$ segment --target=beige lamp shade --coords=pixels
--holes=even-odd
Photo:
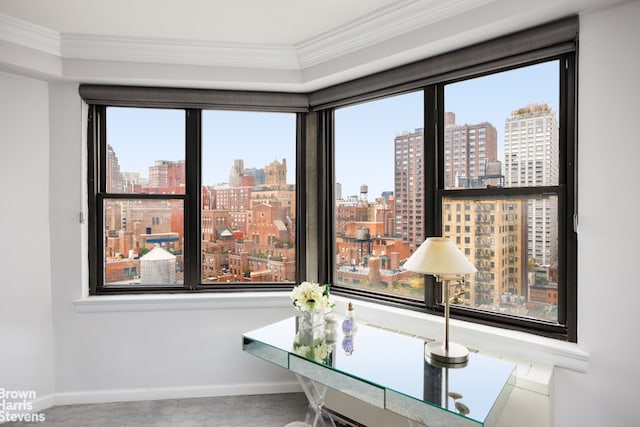
[[[404,267],[407,270],[425,274],[429,274],[437,276],[449,276],[470,274],[476,272],[476,269],[450,239],[441,237],[428,237],[421,245],[411,257],[405,262]]]

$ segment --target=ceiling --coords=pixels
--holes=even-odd
[[[3,0],[0,4],[0,12],[62,33],[117,36],[122,37],[143,37],[237,43],[297,44],[369,14],[379,9],[399,2],[395,0],[373,0],[359,1],[327,0],[317,1],[295,0],[111,0],[102,2],[82,0]]]
[[[608,6],[621,1],[615,0],[326,0],[319,1],[301,0],[111,0],[102,2],[82,0],[1,0],[0,5],[0,40],[52,55],[62,62],[60,77],[88,82],[141,84],[271,90],[308,91],[423,58],[562,17]],[[138,64],[136,71],[127,71],[126,64]]]

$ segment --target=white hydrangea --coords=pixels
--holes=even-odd
[[[313,311],[317,310],[326,313],[330,312],[334,306],[334,305],[329,296],[329,285],[321,285],[311,282],[306,281],[293,288],[291,294],[291,298],[295,307],[301,311]]]

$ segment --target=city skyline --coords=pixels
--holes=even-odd
[[[123,170],[117,152],[109,145],[107,158],[114,160],[119,169],[119,172],[122,177],[123,185],[127,183],[134,183],[139,185],[144,188],[145,187],[153,188],[158,187],[166,187],[162,185],[157,185],[152,182],[153,178],[153,174],[150,170],[158,167],[158,165],[171,164],[184,164],[184,160],[155,160],[152,164],[148,166],[146,175],[136,172],[127,171]],[[229,168],[230,172],[227,177],[227,180],[223,182],[217,182],[210,184],[203,184],[203,186],[210,187],[238,187],[243,185],[239,182],[233,183],[231,177],[238,161],[242,162],[242,159],[235,159]],[[252,176],[257,171],[262,171],[263,179],[266,169],[275,162],[282,165],[285,160],[285,167],[288,173],[288,162],[284,159],[275,159],[261,167],[243,168],[242,176],[248,175]],[[108,191],[121,192],[131,192],[128,190],[119,190],[115,191],[112,189]],[[264,183],[256,182],[256,186],[260,185],[264,185]],[[114,172],[109,171],[109,177]],[[289,177],[287,172],[287,182]]]
[[[342,185],[343,198],[359,194],[360,185],[365,184],[369,187],[369,201],[381,196],[381,192],[393,190],[393,172],[394,138],[398,132],[411,132],[423,127],[423,93],[419,91],[336,109],[336,154],[335,159],[336,181]],[[445,85],[445,111],[455,113],[457,125],[488,122],[496,128],[498,135],[498,159],[503,160],[505,122],[513,111],[531,104],[548,104],[557,115],[559,104],[559,88],[558,73],[559,61],[556,60]]]
[[[288,159],[287,183],[295,183],[296,154],[296,114],[253,112],[223,111],[204,111],[202,121],[203,186],[227,182],[234,160],[243,159],[245,168],[263,168],[274,160]],[[138,172],[142,178],[148,178],[149,168],[158,160],[179,161],[185,159],[184,146],[184,110],[109,107],[107,111],[107,143],[112,146],[118,157],[121,172]],[[214,160],[208,163],[208,159]]]
[[[379,197],[383,191],[393,191],[393,142],[397,133],[423,128],[423,93],[419,91],[336,109],[336,131],[335,181],[341,184],[344,198],[360,194],[360,185],[367,184],[369,201]],[[296,122],[295,114],[254,112],[222,111],[203,111],[203,185],[210,185],[227,182],[234,159],[243,159],[246,168],[261,168],[275,160],[288,159],[287,183],[295,183],[295,154]],[[559,102],[558,60],[445,85],[445,110],[456,114],[456,124],[491,123],[498,131],[498,158],[503,161],[505,121],[513,111],[533,103],[546,104],[557,114]],[[143,177],[148,177],[148,168],[157,160],[184,160],[184,112],[180,110],[144,109],[108,107],[107,137],[117,154],[122,172],[138,172]],[[216,159],[208,164],[207,159]]]

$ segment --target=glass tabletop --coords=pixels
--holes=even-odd
[[[380,390],[381,406],[418,421],[431,421],[446,414],[446,425],[491,425],[495,420],[514,383],[515,364],[473,353],[464,367],[452,368],[438,365],[425,359],[423,339],[359,323],[356,330],[346,336],[339,327],[342,319],[338,319],[337,329],[325,328],[330,323],[307,330],[301,330],[297,317],[292,317],[243,334],[243,349],[248,352],[285,368],[296,371],[302,363],[307,363],[304,373],[312,376],[317,372],[318,380],[331,387],[332,375],[342,375],[369,385],[375,394]]]

